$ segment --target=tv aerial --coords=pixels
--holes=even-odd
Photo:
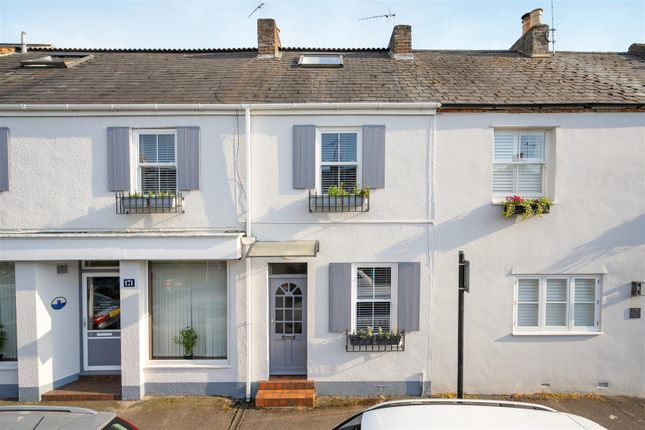
[[[378,19],[383,18],[390,20],[388,19],[393,19],[396,15],[394,12],[393,14],[391,10],[388,6],[388,13],[386,14],[372,16],[361,18],[359,18],[359,21],[368,20]]]
[[[265,4],[264,2],[260,2],[255,8],[247,17],[248,18],[249,18],[257,12],[260,11],[264,10],[262,9]]]

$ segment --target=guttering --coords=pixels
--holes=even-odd
[[[442,105],[437,102],[367,102],[365,103],[272,103],[250,104],[162,104],[150,103],[142,104],[138,103],[90,104],[0,104],[0,112],[7,112],[125,112],[204,112],[239,111],[249,109],[256,111],[297,110],[321,110],[325,111],[356,110],[436,110]]]
[[[576,103],[527,103],[497,104],[483,103],[479,104],[467,103],[446,103],[441,105],[441,111],[472,110],[501,111],[514,110],[550,111],[591,110],[595,109],[612,110],[628,109],[639,110],[645,108],[645,103],[599,103],[591,102],[589,103],[580,102]]]
[[[251,339],[252,333],[252,323],[251,276],[252,270],[250,258],[245,257],[246,311],[246,385],[245,389],[246,401],[250,403],[251,397],[252,371],[252,343]],[[245,114],[245,131],[246,153],[246,185],[247,189],[246,194],[246,237],[252,237],[252,180],[251,157],[251,107],[247,106],[244,108]]]

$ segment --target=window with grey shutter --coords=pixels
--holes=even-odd
[[[9,157],[8,148],[9,132],[8,128],[4,127],[0,127],[0,192],[9,190]]]
[[[293,127],[293,189],[310,189],[315,188],[316,174],[315,148],[316,130],[314,125],[297,125]]]
[[[351,307],[352,303],[351,296],[351,263],[329,263],[329,332],[336,333],[344,333],[351,328]]]
[[[362,187],[372,189],[385,187],[385,125],[363,125],[362,140]]]
[[[404,262],[398,264],[398,282],[397,313],[397,323],[399,331],[417,331],[420,327],[420,262]]]
[[[108,189],[111,191],[130,191],[130,129],[127,127],[108,127],[107,132],[108,156]]]
[[[176,142],[177,138],[175,130],[137,130],[134,134],[134,139],[138,146],[137,154],[138,158],[138,182],[137,191],[147,193],[169,192],[174,193],[177,191],[177,165]]]
[[[391,319],[392,313],[392,267],[378,266],[358,266],[355,273],[356,279],[356,303],[355,316],[356,314],[355,332],[369,330],[369,327],[376,331],[380,329],[386,331],[390,331],[394,329]]]
[[[199,189],[199,170],[200,158],[199,154],[200,138],[200,131],[199,127],[177,127],[177,186],[179,190],[195,190]]]

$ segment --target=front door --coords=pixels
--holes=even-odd
[[[85,273],[83,277],[83,344],[84,371],[103,371],[120,370],[121,358],[120,317],[120,278],[114,274]]]
[[[306,323],[306,278],[271,278],[270,284],[270,375],[305,375],[307,371],[307,361],[306,354],[307,346]]]

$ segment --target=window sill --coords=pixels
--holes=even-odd
[[[514,336],[596,336],[604,334],[602,331],[558,331],[548,332],[540,331],[542,332],[522,331],[513,331],[512,334]]]
[[[0,371],[8,371],[17,370],[17,361],[0,361]]]
[[[156,360],[148,361],[143,370],[155,369],[225,369],[232,368],[228,360],[181,360]]]

